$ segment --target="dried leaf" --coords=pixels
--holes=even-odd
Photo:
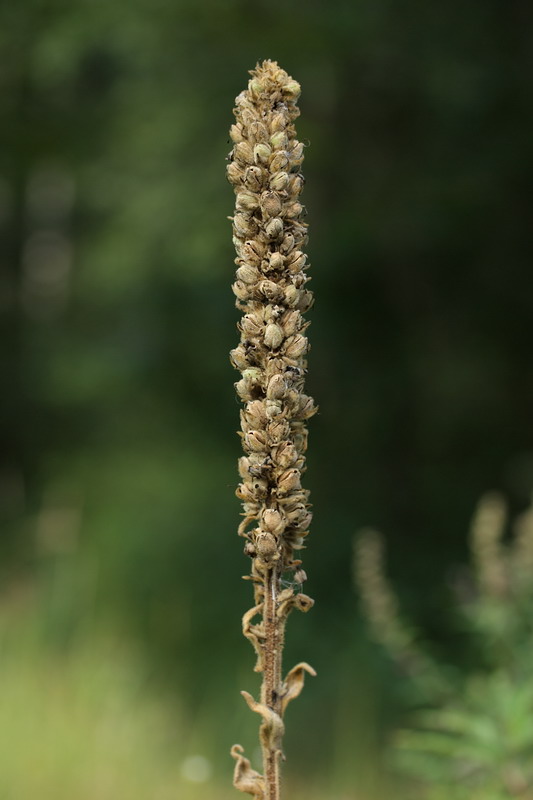
[[[281,743],[284,732],[284,724],[280,716],[274,710],[263,704],[256,702],[252,696],[246,691],[240,691],[251,710],[261,715],[263,719],[263,723],[261,727],[260,734],[263,745],[269,749],[274,750],[279,750],[281,755]]]
[[[243,635],[252,643],[257,656],[257,661],[253,671],[259,672],[263,671],[263,656],[264,628],[262,622],[256,625],[251,622],[253,618],[262,612],[262,603],[255,606],[244,614],[242,620]]]
[[[305,676],[305,672],[312,676],[316,676],[316,671],[310,665],[305,662],[301,662],[291,669],[287,675],[283,685],[283,691],[281,701],[281,709],[283,714],[289,702],[299,696],[304,686]]]
[[[265,784],[263,776],[251,768],[250,761],[242,755],[244,751],[241,745],[236,744],[231,749],[231,755],[236,761],[234,772],[233,784],[235,788],[245,793],[251,794],[257,800],[265,800]]]
[[[314,604],[314,600],[306,594],[301,593],[296,596],[294,602],[294,606],[299,610],[305,613],[312,608]]]

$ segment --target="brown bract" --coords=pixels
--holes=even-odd
[[[303,251],[308,236],[300,195],[304,182],[300,170],[303,159],[303,144],[297,140],[294,122],[300,112],[296,105],[301,86],[274,62],[266,60],[252,71],[247,90],[236,97],[235,122],[229,133],[234,144],[226,173],[236,193],[236,210],[232,218],[237,270],[233,287],[237,308],[244,313],[239,324],[240,343],[231,353],[232,364],[243,375],[234,386],[244,406],[241,413],[242,443],[245,454],[238,463],[242,482],[236,491],[243,504],[243,518],[238,533],[246,539],[245,552],[252,559],[250,578],[254,587],[254,607],[243,619],[243,630],[257,652],[256,670],[264,673],[260,704],[247,700],[263,717],[261,732],[265,777],[251,777],[240,749],[233,751],[238,763],[236,786],[260,800],[278,800],[282,725],[278,725],[275,738],[265,733],[273,718],[281,720],[287,699],[280,669],[286,617],[292,608],[308,611],[313,601],[297,592],[306,576],[296,552],[302,549],[311,519],[307,492],[302,486],[307,440],[306,421],[317,411],[312,399],[303,392],[309,346],[303,314],[312,306],[313,295],[307,288],[306,257]],[[288,674],[302,677],[302,670]],[[290,588],[282,588],[282,579]],[[297,570],[299,581],[293,579]]]

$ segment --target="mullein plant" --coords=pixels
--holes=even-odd
[[[307,663],[299,663],[283,678],[282,657],[287,617],[292,609],[308,612],[314,601],[300,590],[306,578],[300,557],[311,520],[307,492],[301,483],[307,445],[306,421],[317,411],[312,398],[303,392],[309,346],[303,314],[313,305],[312,293],[307,289],[306,256],[302,250],[308,238],[301,198],[303,144],[297,140],[294,122],[299,114],[300,85],[274,62],[266,60],[251,71],[247,89],[236,96],[235,123],[229,131],[233,144],[226,173],[236,193],[236,207],[232,222],[237,268],[233,291],[242,317],[239,323],[240,342],[230,355],[232,363],[242,376],[235,386],[243,407],[240,413],[243,455],[239,460],[240,484],[236,492],[243,505],[243,519],[237,532],[245,539],[244,553],[251,558],[250,579],[254,595],[253,607],[242,616],[243,635],[252,643],[257,657],[255,670],[263,675],[259,702],[246,691],[241,692],[249,707],[261,717],[259,736],[263,761],[263,775],[254,770],[238,744],[230,751],[235,760],[234,786],[258,800],[280,800],[280,763],[283,759],[284,713],[289,702],[300,694],[306,674],[316,674]]]
[[[413,716],[413,725],[396,736],[393,749],[395,763],[425,784],[425,797],[435,800],[509,800],[515,797],[533,800],[533,680],[531,666],[533,659],[533,506],[514,521],[512,538],[505,542],[508,516],[503,498],[494,492],[481,498],[474,515],[470,532],[471,566],[460,571],[453,585],[456,610],[455,621],[470,652],[461,667],[432,658],[400,615],[398,601],[384,573],[382,538],[374,531],[362,531],[356,542],[356,579],[359,586],[363,608],[373,635],[386,649],[407,677],[422,708]]]

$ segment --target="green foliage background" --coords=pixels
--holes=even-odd
[[[530,221],[533,162],[531,127],[532,8],[521,0],[430,3],[383,0],[255,2],[199,0],[27,0],[0,6],[0,223],[1,227],[0,346],[3,390],[0,395],[1,587],[7,609],[37,620],[42,647],[69,648],[81,630],[112,629],[143,650],[148,684],[178,699],[192,737],[182,747],[208,751],[224,782],[229,745],[255,736],[255,722],[243,707],[237,689],[254,689],[253,654],[240,634],[240,616],[249,601],[241,546],[235,535],[239,506],[235,497],[238,411],[227,353],[236,341],[231,234],[232,192],[224,177],[232,103],[258,58],[274,58],[303,85],[299,136],[310,144],[304,164],[315,306],[308,387],[322,409],[311,425],[308,479],[316,514],[306,560],[309,593],[318,601],[311,615],[290,621],[288,659],[309,660],[320,673],[291,715],[288,728],[289,774],[321,775],[353,796],[354,786],[372,794],[380,741],[401,714],[401,692],[358,621],[350,573],[352,535],[361,525],[375,524],[388,536],[392,574],[412,615],[429,628],[438,648],[457,646],[445,633],[444,575],[465,555],[465,530],[478,495],[490,487],[505,491],[514,510],[525,508],[533,482]]]

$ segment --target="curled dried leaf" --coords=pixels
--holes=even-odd
[[[256,625],[252,624],[252,619],[262,612],[263,604],[258,604],[244,614],[242,620],[242,624],[243,634],[251,643],[257,656],[257,660],[253,671],[259,672],[263,672],[263,654],[264,632],[264,626],[262,622]]]
[[[306,594],[301,593],[295,596],[294,605],[297,609],[305,613],[311,609],[314,604],[314,600]]]
[[[244,751],[241,745],[236,744],[231,749],[231,755],[236,761],[234,772],[233,784],[235,788],[245,793],[251,794],[257,800],[264,800],[265,796],[265,784],[263,776],[251,768],[250,761],[242,755]]]
[[[281,743],[284,732],[284,724],[282,718],[275,711],[264,704],[256,702],[252,696],[246,691],[240,691],[251,710],[261,715],[263,719],[263,723],[261,727],[260,734],[263,745],[269,749],[281,752]]]
[[[312,676],[316,676],[316,671],[310,665],[305,662],[301,662],[291,669],[287,675],[283,684],[283,690],[281,700],[281,710],[283,715],[289,702],[299,696],[304,686],[305,672]]]

